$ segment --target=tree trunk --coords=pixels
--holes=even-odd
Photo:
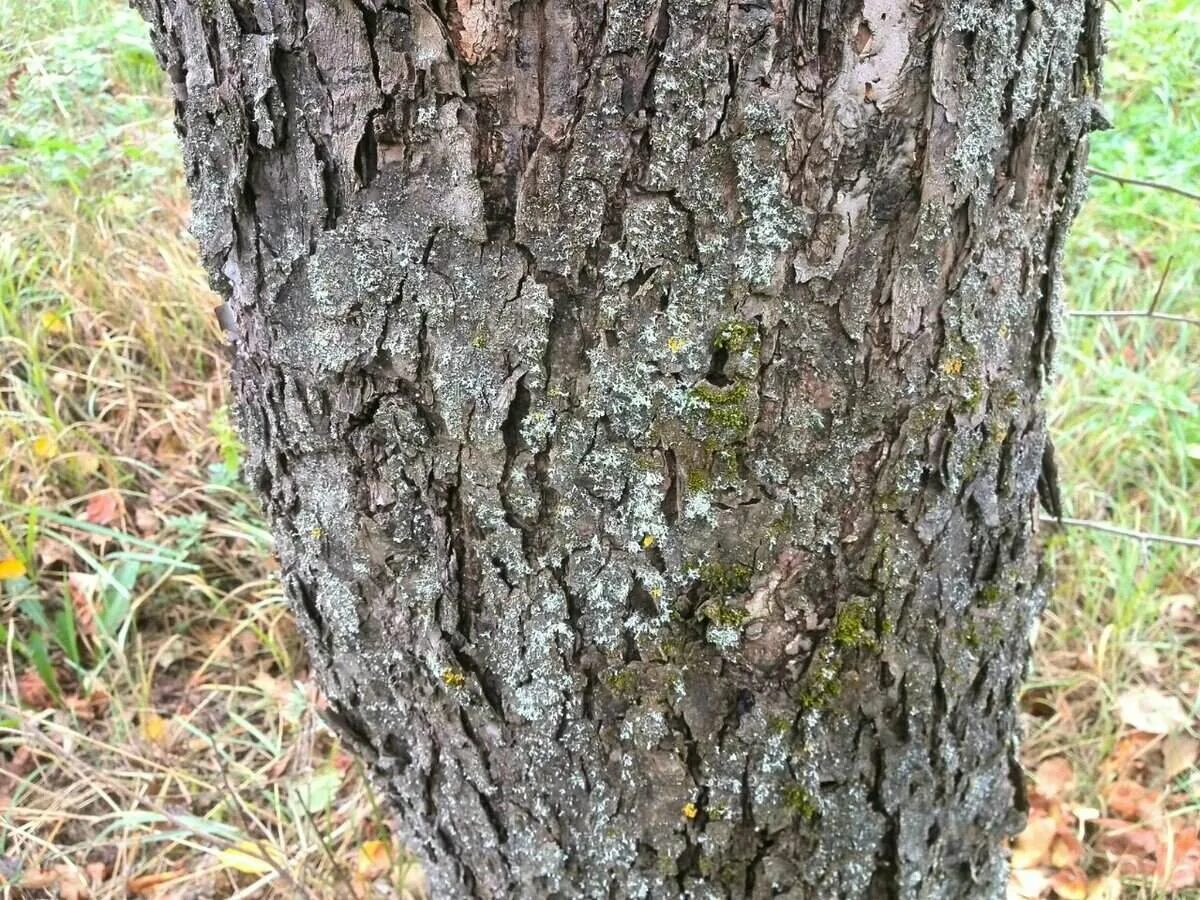
[[[1086,136],[1097,114],[1100,0],[745,0],[443,0],[139,0],[173,84],[200,249],[227,306],[236,399],[251,477],[274,524],[286,585],[339,731],[367,758],[439,897],[1000,897],[1006,879],[1002,841],[1021,821],[1022,773],[1014,755],[1017,692],[1046,587],[1037,549],[1037,490],[1046,440],[1042,398],[1055,336],[1063,237],[1082,194]]]

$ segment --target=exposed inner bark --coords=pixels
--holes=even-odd
[[[1041,399],[1054,342],[1062,238],[1078,203],[1098,70],[1100,0],[863,0],[856,2],[649,0],[448,0],[436,7],[393,0],[138,0],[173,83],[202,255],[233,316],[234,383],[251,475],[274,524],[288,590],[340,729],[368,758],[441,897],[983,897],[1003,892],[1002,838],[1020,818],[1022,778],[1013,753],[1016,693],[1045,588],[1036,550],[1036,491],[1046,434]]]

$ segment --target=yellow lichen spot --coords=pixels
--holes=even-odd
[[[962,373],[964,365],[963,358],[955,356],[949,358],[942,362],[940,368],[946,374],[952,376],[957,376]]]
[[[488,338],[486,332],[481,328],[475,332],[470,341],[472,347],[480,350],[485,349],[488,345]]]
[[[310,531],[310,536],[314,539],[320,539],[325,536],[325,529],[320,526],[315,526]]]
[[[656,601],[661,599],[663,595],[663,588],[656,586],[649,590],[649,594],[652,599]]]
[[[684,817],[689,820],[695,819],[699,811],[695,803],[691,802],[687,802],[682,808],[681,812]]]
[[[682,351],[686,345],[686,340],[678,336],[670,336],[667,341],[667,348],[673,353],[678,353]]]
[[[647,533],[644,536],[641,541],[641,545],[643,549],[649,549],[655,546],[656,542],[655,535]]]
[[[447,687],[454,688],[460,688],[464,686],[466,682],[466,678],[462,672],[455,669],[448,668],[443,671],[441,677],[443,682]]]

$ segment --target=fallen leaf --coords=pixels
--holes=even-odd
[[[1161,889],[1168,892],[1181,890],[1200,884],[1200,841],[1195,826],[1179,829],[1169,840],[1160,842],[1155,878]]]
[[[1101,775],[1120,779],[1129,777],[1137,769],[1145,766],[1145,756],[1157,740],[1155,736],[1141,732],[1134,732],[1120,738],[1113,750],[1100,766]]]
[[[1022,869],[1033,868],[1040,864],[1047,856],[1057,831],[1057,823],[1051,818],[1044,815],[1035,815],[1030,817],[1025,829],[1014,839],[1012,851],[1011,864],[1014,869]]]
[[[21,879],[16,886],[21,889],[30,890],[45,889],[54,886],[59,881],[59,874],[55,871],[37,869],[21,873]]]
[[[168,739],[168,722],[162,717],[152,712],[143,717],[141,728],[141,733],[147,741],[158,746],[166,746]]]
[[[391,868],[391,850],[388,842],[377,840],[368,840],[361,845],[356,856],[355,869],[356,875],[365,880],[372,880],[386,873]]]
[[[14,579],[24,577],[27,571],[25,564],[20,560],[14,557],[10,556],[0,560],[0,581]]]
[[[131,878],[127,884],[127,888],[130,893],[137,895],[148,894],[158,887],[176,880],[185,875],[187,870],[183,868],[177,868],[165,872],[149,873]]]
[[[1110,812],[1129,822],[1149,822],[1157,819],[1161,801],[1161,797],[1157,792],[1149,790],[1136,782],[1126,779],[1114,783],[1103,793]]]
[[[34,709],[47,709],[54,705],[52,695],[40,675],[34,669],[27,669],[19,674],[17,680],[17,692],[19,700],[25,705]]]
[[[1194,619],[1198,605],[1198,598],[1191,594],[1179,594],[1169,596],[1163,599],[1163,603],[1168,621],[1175,623],[1186,623]]]
[[[1189,771],[1194,765],[1200,753],[1200,741],[1186,734],[1169,735],[1165,740],[1163,746],[1164,768],[1167,779],[1173,779],[1184,772]]]
[[[245,840],[219,851],[218,860],[222,866],[247,874],[266,874],[276,871],[276,867],[282,867],[284,860],[281,853],[277,849],[255,841]]]
[[[1074,774],[1073,769],[1069,761],[1060,756],[1048,759],[1039,764],[1035,772],[1034,779],[1037,791],[1049,800],[1058,800],[1064,798],[1074,786]]]
[[[1124,692],[1117,700],[1118,713],[1122,721],[1136,730],[1150,734],[1166,734],[1185,726],[1189,720],[1179,699],[1156,689],[1145,687]]]
[[[67,579],[68,593],[70,597],[78,631],[93,641],[97,638],[96,615],[94,599],[99,583],[98,577],[95,573],[70,572]]]
[[[1112,873],[1089,881],[1087,894],[1088,900],[1120,900],[1121,892],[1121,885],[1120,878],[1116,875]]]
[[[1010,895],[1031,900],[1043,897],[1050,887],[1050,877],[1046,870],[1034,868],[1026,869],[1014,869],[1010,871],[1009,890]]]
[[[123,506],[123,502],[119,493],[114,490],[108,490],[93,495],[88,502],[83,518],[90,523],[98,525],[109,525],[118,518]]]
[[[160,521],[153,511],[144,506],[138,506],[135,511],[134,516],[134,520],[139,532],[144,536],[149,536],[157,532],[160,526]]]
[[[43,539],[37,543],[37,556],[42,568],[48,567],[57,563],[72,563],[75,558],[75,553],[70,547],[58,541]]]
[[[1088,890],[1088,883],[1085,873],[1075,865],[1058,871],[1051,879],[1050,885],[1056,895],[1064,900],[1087,900]]]
[[[1051,846],[1049,857],[1050,864],[1057,868],[1065,868],[1076,865],[1079,861],[1083,854],[1083,847],[1080,841],[1073,833],[1060,828]]]
[[[1101,818],[1094,821],[1100,830],[1095,840],[1095,847],[1109,856],[1117,872],[1126,874],[1151,875],[1155,870],[1155,859],[1159,849],[1159,837],[1153,829],[1131,825],[1121,820]]]

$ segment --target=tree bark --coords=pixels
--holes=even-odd
[[[1046,587],[1037,549],[1037,489],[1046,441],[1042,399],[1059,313],[1062,240],[1083,193],[1086,135],[1098,117],[1099,0],[743,0],[438,0],[138,0],[172,82],[201,254],[228,307],[235,396],[250,474],[275,528],[286,586],[339,731],[364,755],[440,897],[988,897],[1004,892],[1003,838],[1020,824],[1023,776],[1014,754],[1017,692]]]

